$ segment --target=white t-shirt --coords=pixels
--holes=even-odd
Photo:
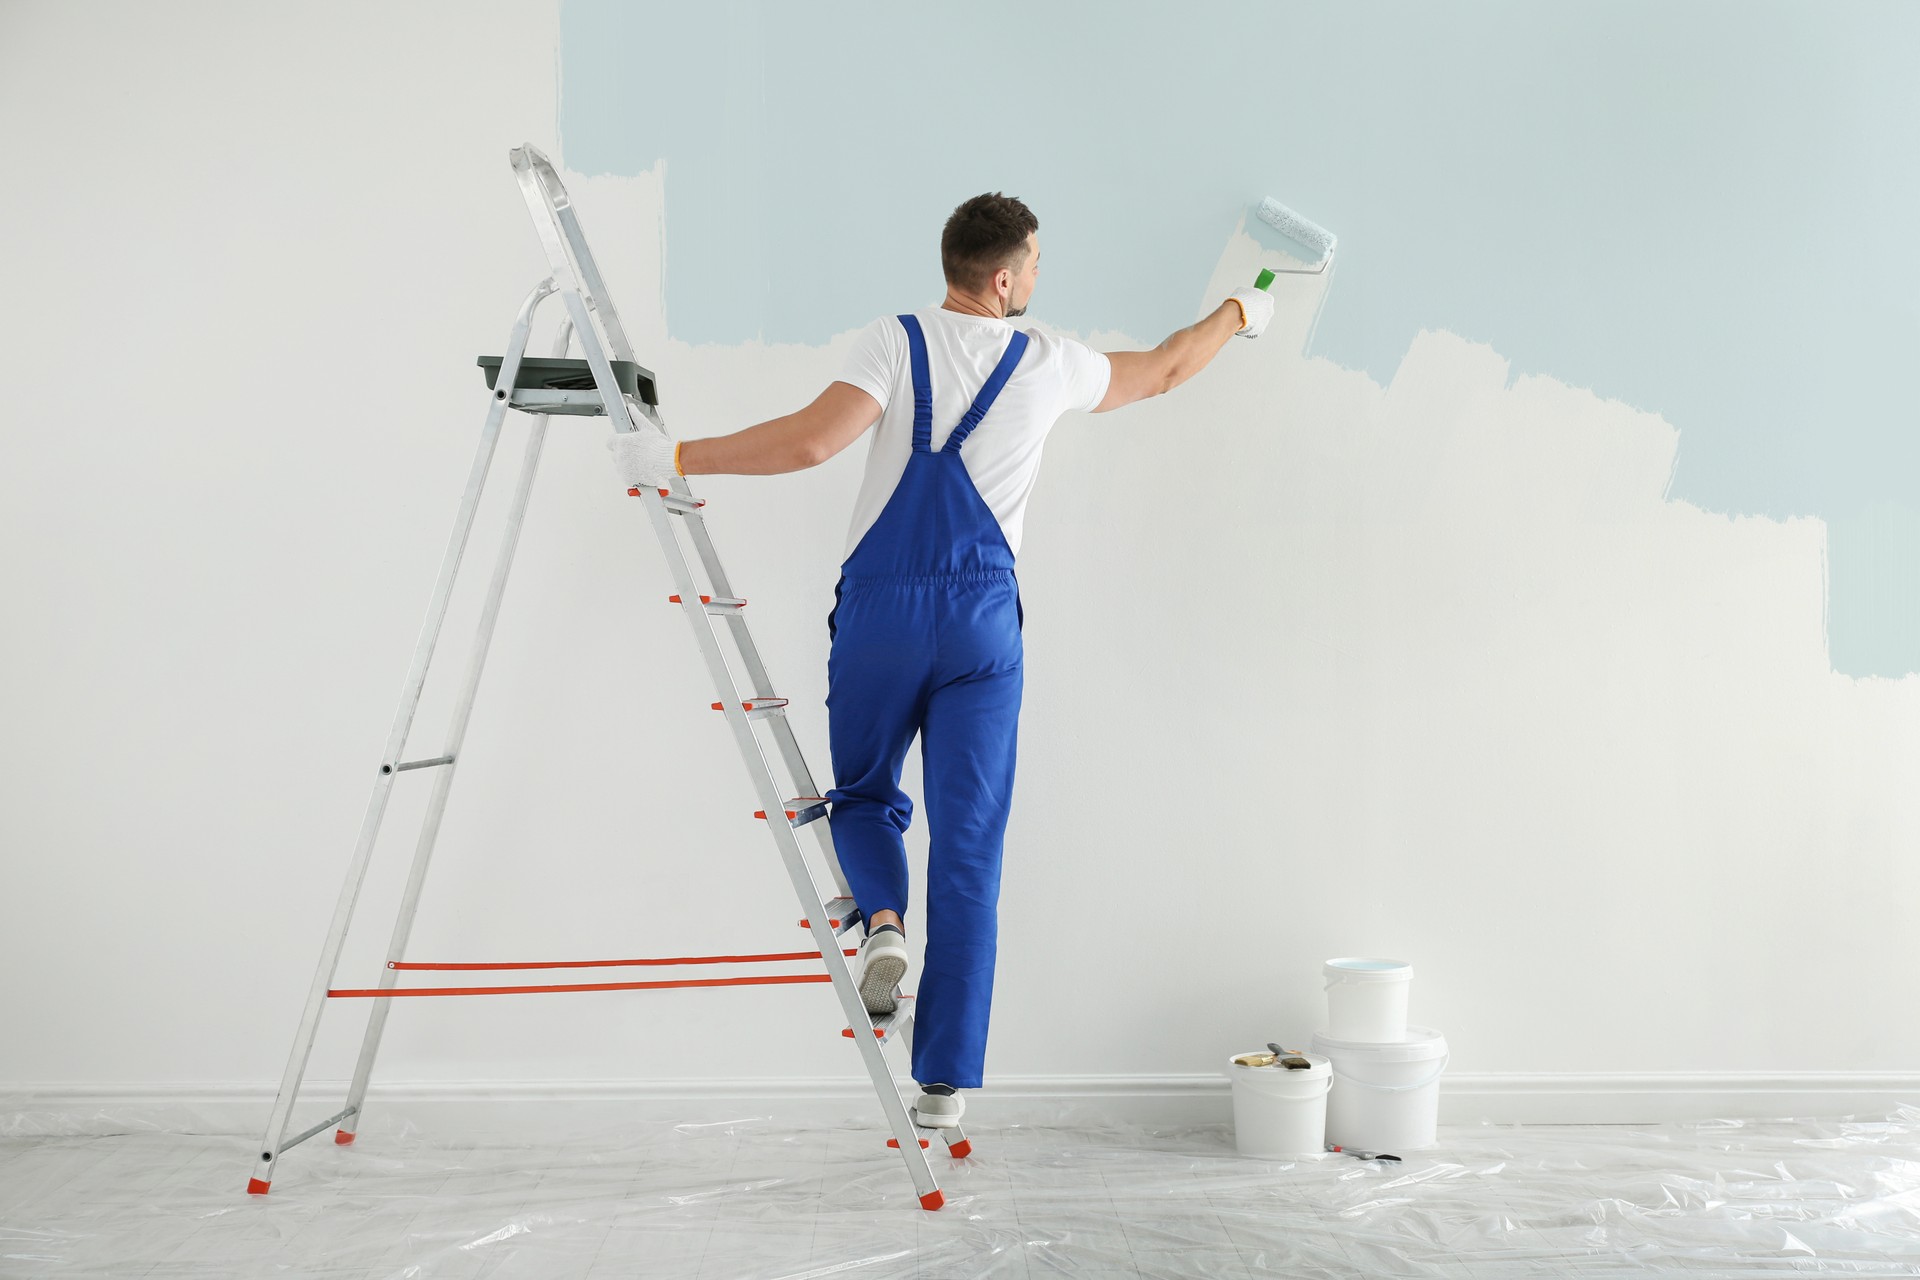
[[[1025,507],[1037,476],[1045,437],[1063,412],[1093,410],[1105,396],[1112,371],[1107,356],[1074,339],[1028,329],[1029,345],[988,412],[960,446],[961,461],[1017,557]],[[863,536],[877,521],[903,473],[912,450],[914,405],[908,335],[897,315],[887,315],[859,332],[839,380],[868,391],[884,411],[873,428],[864,480],[857,498],[843,560],[852,556]],[[925,337],[932,402],[931,449],[941,450],[1006,351],[1014,326],[1008,319],[954,312],[937,305],[914,311]]]

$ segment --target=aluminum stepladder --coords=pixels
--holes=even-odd
[[[652,374],[637,365],[558,172],[535,146],[513,148],[509,157],[552,271],[523,301],[495,373],[490,407],[314,980],[248,1187],[250,1194],[267,1194],[281,1154],[333,1125],[337,1144],[351,1144],[363,1117],[366,1091],[392,998],[398,995],[473,995],[831,981],[848,1022],[841,1035],[854,1040],[893,1134],[887,1145],[900,1149],[924,1209],[939,1209],[944,1201],[925,1154],[929,1147],[899,1094],[883,1049],[909,1031],[915,1001],[896,990],[896,1011],[872,1016],[865,1008],[839,936],[860,919],[834,851],[826,810],[787,718],[788,701],[775,693],[749,633],[744,599],[734,595],[685,479],[676,476],[670,489],[629,489],[647,509],[680,591],[668,599],[683,607],[722,699],[711,706],[724,712],[760,802],[760,809],[800,902],[818,952],[589,962],[608,965],[822,959],[826,973],[677,981],[426,989],[397,987],[399,974],[411,970],[548,967],[542,964],[459,966],[407,962],[405,952],[535,476],[549,415],[607,416],[616,431],[635,430],[634,409],[664,430]],[[507,409],[531,415],[529,438],[467,668],[441,752],[407,761],[405,746]],[[399,774],[432,769],[434,780],[378,988],[341,991],[331,986],[390,793]],[[288,1139],[286,1135],[325,1004],[336,998],[367,998],[371,1009],[345,1108]],[[525,352],[536,308],[554,294],[567,310],[550,360],[527,360]],[[815,832],[837,894],[824,903],[797,835],[803,825]],[[795,790],[784,798],[754,725],[769,731]],[[722,651],[714,618],[724,619],[750,688],[743,694]],[[703,563],[710,586],[703,592],[674,532],[679,520]],[[970,1155],[970,1141],[959,1127],[938,1130],[953,1157]],[[563,360],[572,338],[578,341],[585,360]]]

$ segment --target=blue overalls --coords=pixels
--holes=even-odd
[[[981,1088],[997,945],[997,899],[1015,769],[1017,719],[1023,690],[1022,616],[1012,550],[961,461],[960,446],[991,407],[1029,342],[1017,329],[997,366],[939,452],[931,450],[932,400],[925,339],[916,316],[905,314],[914,392],[913,444],[907,466],[883,511],[843,565],[830,618],[829,729],[835,787],[827,793],[833,846],[862,917],[887,909],[906,914],[908,873],[903,836],[913,814],[913,802],[898,786],[906,750],[919,733],[930,838],[924,964],[917,991],[911,1066],[915,1081]]]

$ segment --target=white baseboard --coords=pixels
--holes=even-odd
[[[744,1120],[811,1126],[884,1127],[865,1077],[817,1079],[446,1081],[376,1082],[369,1091],[367,1124],[411,1125],[426,1134],[561,1134],[638,1121],[707,1124]],[[1920,1073],[1815,1072],[1451,1075],[1441,1081],[1439,1119],[1441,1126],[1692,1123],[1728,1119],[1884,1117],[1903,1105],[1920,1106]],[[179,1083],[0,1083],[0,1137],[98,1134],[147,1131],[258,1136],[270,1117],[276,1082]],[[969,1121],[977,1126],[1048,1123],[1158,1125],[1231,1123],[1231,1085],[1222,1075],[998,1077],[981,1090],[967,1091]],[[293,1117],[304,1128],[343,1106],[346,1080],[308,1081]],[[903,1097],[913,1083],[900,1079]]]

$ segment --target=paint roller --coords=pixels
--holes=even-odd
[[[1302,274],[1321,274],[1332,263],[1337,237],[1285,205],[1267,196],[1256,212],[1261,219],[1297,243],[1320,255],[1315,265],[1309,268],[1279,268],[1280,272]],[[1255,286],[1266,290],[1277,269],[1262,269]]]
[[[1256,212],[1260,219],[1300,245],[1320,255],[1314,266],[1303,268],[1262,268],[1256,280],[1255,287],[1266,291],[1277,273],[1302,274],[1320,274],[1329,270],[1333,261],[1337,238],[1324,228],[1306,218],[1294,210],[1270,197],[1265,197]],[[1303,349],[1309,345],[1321,311],[1317,305]],[[1319,302],[1324,306],[1325,296],[1324,291]]]

